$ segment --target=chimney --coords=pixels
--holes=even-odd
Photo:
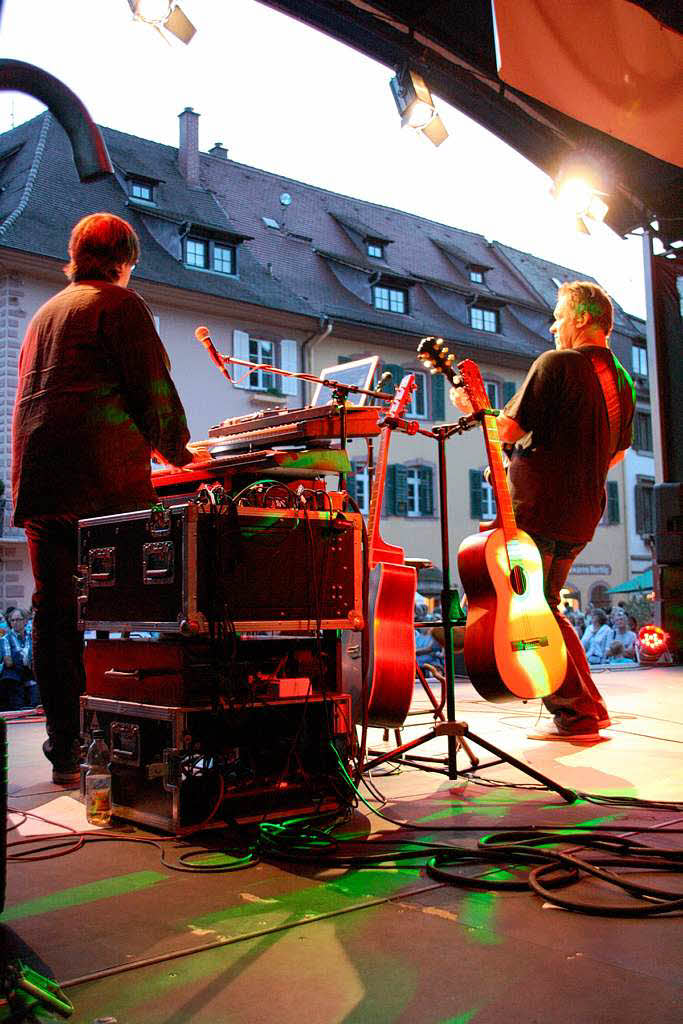
[[[186,107],[179,116],[180,127],[179,134],[179,147],[178,158],[180,171],[188,184],[194,186],[199,186],[199,162],[198,129],[199,115],[190,107]]]
[[[216,142],[209,152],[209,155],[226,160],[228,159],[228,151],[221,142]]]

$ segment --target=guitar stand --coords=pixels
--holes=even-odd
[[[461,433],[477,424],[464,416],[457,423],[435,426],[431,432],[438,444],[439,489],[440,503],[440,529],[443,581],[441,600],[444,637],[446,708],[446,720],[437,722],[428,732],[415,739],[365,761],[362,770],[370,770],[388,761],[409,764],[427,771],[443,772],[452,780],[457,780],[459,774],[466,775],[480,763],[467,744],[468,739],[494,755],[498,760],[492,763],[507,763],[558,794],[567,804],[575,803],[577,793],[562,786],[471,731],[467,723],[455,720],[455,653],[453,647],[453,627],[465,624],[465,617],[461,607],[457,590],[451,584],[448,526],[448,500],[447,489],[446,442],[454,433]],[[413,755],[408,759],[404,755],[415,748],[441,736],[446,736],[448,747],[446,758]],[[459,773],[457,766],[457,751],[462,748],[470,759],[471,767]],[[395,735],[398,743],[401,730],[395,729]],[[429,687],[425,680],[423,684],[429,694]],[[433,706],[436,699],[431,694]]]

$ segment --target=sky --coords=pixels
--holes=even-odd
[[[589,237],[578,235],[550,195],[551,180],[517,152],[436,97],[438,109],[450,137],[438,148],[409,129],[402,129],[388,83],[394,71],[323,35],[252,0],[181,0],[180,6],[198,30],[190,45],[168,44],[151,28],[133,21],[127,0],[5,0],[0,28],[1,56],[31,62],[56,76],[81,98],[96,123],[177,147],[179,113],[187,106],[200,113],[199,148],[206,152],[217,140],[227,147],[231,159],[330,190],[413,213],[480,234],[597,278],[628,312],[645,317],[642,242],[638,236],[623,240],[603,224]],[[40,103],[20,93],[0,92],[0,132],[25,121],[45,109]]]

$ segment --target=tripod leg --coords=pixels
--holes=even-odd
[[[547,788],[559,794],[565,802],[570,804],[575,802],[577,798],[576,792],[563,787],[516,758],[473,733],[466,727],[463,734],[471,739],[478,745],[494,754],[503,761],[515,767],[523,773],[541,783]]]

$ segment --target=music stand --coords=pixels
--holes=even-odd
[[[440,534],[443,574],[443,585],[441,593],[442,621],[444,632],[444,656],[446,699],[446,721],[438,723],[424,735],[364,762],[363,770],[369,770],[391,760],[419,767],[420,757],[404,758],[405,753],[439,736],[447,736],[447,758],[441,762],[449,779],[457,780],[459,774],[467,775],[472,769],[457,772],[457,752],[462,740],[469,740],[496,756],[497,761],[477,766],[479,770],[504,761],[561,796],[566,803],[574,803],[578,797],[575,792],[562,786],[470,730],[467,722],[456,721],[455,692],[455,653],[453,649],[453,627],[466,624],[457,590],[452,584],[450,565],[450,547],[448,531],[448,514],[446,442],[455,433],[460,434],[478,424],[471,416],[461,418],[455,423],[436,426],[430,431],[420,429],[420,433],[434,438],[438,445],[438,465],[440,508]]]

